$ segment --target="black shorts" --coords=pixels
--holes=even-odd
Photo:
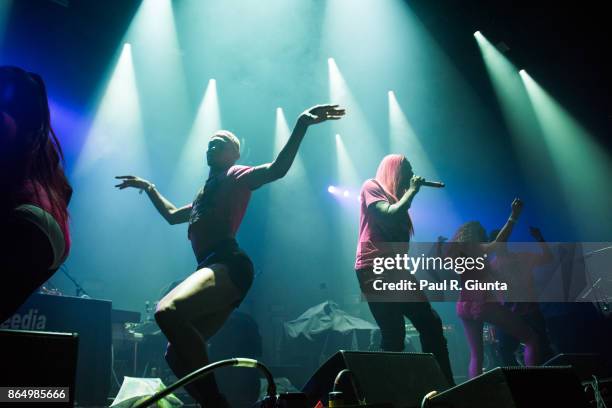
[[[238,307],[246,295],[251,286],[253,281],[254,271],[253,263],[245,252],[241,250],[235,239],[229,239],[218,242],[199,262],[197,270],[215,264],[222,264],[227,266],[230,279],[240,291],[241,295],[239,300],[235,303],[235,307]]]

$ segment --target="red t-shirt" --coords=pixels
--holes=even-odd
[[[393,199],[388,196],[380,184],[373,179],[370,179],[363,184],[360,194],[360,200],[361,204],[359,234],[356,255],[355,269],[363,269],[372,267],[374,257],[395,256],[396,253],[407,252],[408,248],[408,242],[410,238],[410,221],[407,211],[405,217],[396,219],[391,222],[384,222],[374,216],[368,208],[377,202],[384,201],[393,204]],[[379,243],[394,243],[393,250],[389,253],[390,248],[386,244],[384,249]],[[405,244],[397,246],[398,243]]]
[[[189,223],[188,236],[191,242],[197,259],[208,252],[214,244],[224,239],[235,237],[245,213],[253,189],[257,187],[250,185],[246,176],[253,171],[253,167],[238,165],[228,168],[225,172],[209,177],[204,186],[200,190],[193,201]]]

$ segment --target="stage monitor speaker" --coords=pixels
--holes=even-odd
[[[498,367],[439,394],[430,399],[424,407],[431,408],[437,407],[452,408],[528,408],[538,407],[557,408],[566,407],[579,408],[588,407],[588,403],[584,392],[573,368],[568,366],[559,367]]]
[[[71,333],[57,333],[33,331],[11,330],[0,330],[0,360],[2,364],[0,371],[0,386],[5,387],[69,387],[69,402],[60,403],[42,402],[32,402],[32,406],[59,407],[72,407],[74,403],[78,345],[78,335]],[[16,402],[14,406],[31,406],[26,402]]]
[[[332,389],[336,375],[343,369],[349,369],[352,373],[358,388],[360,396],[365,399],[368,404],[376,404],[391,403],[395,408],[418,407],[424,395],[433,390],[442,391],[450,387],[432,353],[375,352],[347,351],[341,350],[335,354],[317,370],[302,390],[308,397],[309,403],[313,406],[319,401],[327,404],[328,394]]]
[[[572,366],[581,381],[589,381],[593,380],[593,375],[600,379],[606,377],[612,377],[611,369],[600,354],[592,353],[562,353],[555,356],[543,364],[543,366]]]
[[[17,310],[17,312],[4,322],[0,322],[0,329],[21,330],[67,333],[78,333],[79,339],[79,351],[77,367],[75,404],[81,406],[106,406],[110,388],[112,359],[111,352],[112,337],[111,328],[111,302],[106,300],[88,299],[66,296],[34,294]]]

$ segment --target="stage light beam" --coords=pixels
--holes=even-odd
[[[542,139],[540,127],[522,82],[518,69],[495,47],[484,36],[480,35],[476,39],[482,55],[484,63],[498,100],[506,124],[519,160],[519,164],[523,173],[530,181],[532,193],[543,203],[548,202],[551,194],[557,191],[559,181],[552,164],[546,147]],[[535,186],[545,185],[548,189],[542,189]],[[544,207],[541,211],[550,211]]]
[[[475,37],[485,64],[485,67],[488,73],[497,96],[498,100],[501,105],[507,123],[515,135],[525,134],[525,129],[520,126],[528,115],[528,109],[527,99],[515,66],[483,35],[477,30]]]
[[[208,83],[187,139],[183,147],[175,172],[173,179],[173,187],[178,189],[177,192],[191,192],[196,191],[201,186],[204,179],[206,165],[205,154],[207,147],[208,141],[215,131],[221,129],[221,118],[217,90],[217,84],[215,79],[210,79]]]
[[[565,193],[567,206],[571,209],[577,231],[582,234],[582,240],[590,240],[603,239],[612,227],[612,218],[609,213],[612,206],[612,185],[609,180],[609,176],[612,172],[612,162],[610,156],[596,143],[594,139],[559,103],[523,69],[520,74],[541,129],[543,137]]]
[[[79,176],[96,166],[100,161],[115,163],[118,167],[120,163],[134,171],[142,171],[148,168],[142,123],[140,102],[135,77],[130,43],[125,43],[110,79],[101,99],[85,143],[75,167],[75,175]]]
[[[376,138],[369,125],[364,114],[352,94],[334,58],[328,58],[329,93],[331,102],[345,107],[350,116],[350,120],[345,119],[332,122],[331,127],[334,132],[350,136],[351,143],[345,147],[342,153],[346,152],[346,157],[350,157],[354,162],[365,163],[371,162],[373,158],[382,157],[382,151],[380,143]],[[352,174],[344,173],[344,175],[352,177]],[[367,149],[359,148],[362,146],[367,146]],[[336,140],[338,148],[338,135]],[[351,183],[351,178],[346,181]]]
[[[337,161],[337,168],[338,180],[342,185],[353,186],[358,186],[360,182],[355,166],[347,151],[340,134],[336,134],[335,139],[336,143]]]
[[[151,144],[154,154],[160,154],[162,163],[174,163],[179,155],[181,146],[176,143],[178,136],[188,133],[194,107],[190,106],[183,64],[183,52],[178,39],[174,17],[172,0],[146,0],[141,2],[125,36],[125,40],[132,44],[132,50],[143,109],[145,129],[147,138],[155,143]],[[165,112],[161,116],[158,112]]]
[[[400,105],[393,90],[388,92],[388,107],[389,119],[390,141],[390,146],[393,153],[403,154],[408,158],[417,174],[422,174],[428,177],[437,177],[437,173],[423,146],[407,118]]]
[[[275,129],[274,144],[273,158],[276,158],[289,139],[291,132],[282,107],[278,107],[276,110]],[[286,177],[290,179],[294,179],[302,178],[306,175],[300,152],[298,151],[293,164]]]

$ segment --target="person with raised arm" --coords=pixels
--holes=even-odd
[[[144,190],[158,211],[169,224],[189,223],[188,234],[198,265],[194,272],[159,301],[155,314],[156,321],[169,342],[165,358],[177,377],[181,377],[209,363],[205,342],[216,333],[247,294],[253,279],[253,265],[247,254],[240,249],[235,237],[244,215],[252,192],[263,185],[282,178],[290,169],[309,126],[343,117],[346,111],[337,105],[317,105],[305,111],[300,115],[288,141],[273,162],[256,166],[235,165],[240,156],[240,143],[238,138],[229,131],[221,130],[211,136],[206,153],[207,162],[210,169],[209,176],[192,203],[178,208],[161,194],[153,183],[135,176],[117,176],[122,182],[116,186],[120,189],[133,188]],[[206,408],[212,407],[217,408],[228,406],[226,399],[219,391],[213,375],[209,374],[188,388],[189,393]]]
[[[540,341],[536,332],[519,317],[501,304],[501,300],[494,291],[480,288],[471,290],[465,286],[468,281],[477,281],[485,285],[493,281],[492,268],[487,260],[483,269],[474,269],[461,274],[463,288],[460,293],[456,308],[457,314],[462,322],[470,350],[469,377],[472,378],[482,373],[484,347],[483,340],[483,327],[485,322],[493,324],[521,342],[525,345],[525,364],[530,366],[537,365],[540,361]],[[522,211],[523,205],[521,199],[515,198],[512,203],[510,217],[492,242],[488,242],[486,230],[477,220],[466,223],[460,227],[451,241],[449,255],[465,257],[476,257],[493,253],[504,248]]]
[[[491,261],[491,265],[496,274],[511,279],[513,288],[512,293],[507,295],[503,305],[514,314],[518,316],[536,332],[540,341],[540,352],[541,360],[545,361],[553,356],[553,351],[548,337],[545,319],[540,309],[535,279],[536,271],[554,262],[554,255],[539,228],[529,226],[529,233],[538,244],[540,252],[531,252],[532,246],[525,248],[524,244],[519,246],[517,250],[512,251],[503,247],[496,251],[495,258]],[[495,327],[495,336],[497,340],[497,346],[502,363],[508,366],[518,364],[516,353],[520,343],[516,337],[510,335],[500,327]],[[499,231],[491,231],[490,238],[494,241]]]

